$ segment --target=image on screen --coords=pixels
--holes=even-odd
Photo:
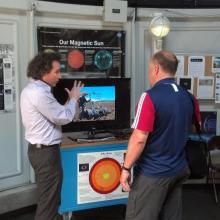
[[[211,134],[212,134],[216,135],[217,117],[217,112],[215,111],[202,111],[200,112],[201,116],[201,127],[202,133]]]
[[[78,101],[79,103],[78,107],[76,111],[76,115],[74,121],[84,121],[111,120],[115,120],[115,86],[96,86],[86,87],[85,85],[81,91],[81,96]]]

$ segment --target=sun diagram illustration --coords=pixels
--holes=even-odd
[[[74,49],[75,50],[72,50],[68,53],[67,60],[69,66],[74,69],[78,69],[82,67],[84,63],[84,56],[82,52],[82,51]]]
[[[102,50],[98,51],[95,55],[94,59],[94,63],[97,67],[97,68],[102,71],[105,70],[109,69],[112,66],[113,60],[111,52],[110,52],[106,50]]]
[[[101,194],[107,194],[112,192],[119,186],[120,182],[121,167],[119,163],[115,159],[109,158],[104,158],[100,160],[99,160],[95,163],[91,169],[89,176],[89,180],[90,184],[94,191]]]

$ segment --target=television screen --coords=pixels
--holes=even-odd
[[[74,121],[85,121],[106,120],[115,120],[115,86],[85,86],[81,91],[81,96],[78,102],[80,102],[76,111],[76,115]]]
[[[62,131],[65,132],[86,131],[97,130],[107,130],[125,129],[130,128],[130,78],[101,78],[97,79],[91,78],[82,79],[76,79],[82,81],[85,85],[81,91],[81,96],[78,102],[78,106],[76,110],[76,114],[74,120],[70,123],[66,125],[62,126]],[[56,87],[54,87],[53,92],[54,96],[60,104],[64,104],[68,98],[68,96],[64,88],[69,88],[70,90],[73,85],[74,79],[67,79],[65,78],[60,80]]]

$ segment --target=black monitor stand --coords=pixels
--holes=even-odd
[[[95,139],[96,133],[96,128],[92,127],[88,132],[88,139]]]
[[[98,130],[94,127],[92,127],[85,135],[85,133],[79,136],[68,136],[69,139],[75,142],[92,142],[105,141],[117,139],[129,139],[130,136],[132,132],[132,129],[128,128],[129,129],[119,130],[110,130],[112,131],[104,130]]]
[[[115,139],[115,136],[113,134],[106,131],[98,131],[94,128],[91,128],[88,132],[88,136],[84,139],[92,142],[93,141],[99,141]],[[80,137],[78,140],[79,142],[81,139]],[[83,139],[85,138],[81,138]]]
[[[69,136],[68,138],[74,141],[79,142],[93,142],[109,140],[113,140],[117,137],[113,136],[115,135],[106,131],[99,131],[98,129],[98,132],[95,128],[91,128],[88,132],[86,136],[83,135],[82,137],[76,137],[74,138]]]

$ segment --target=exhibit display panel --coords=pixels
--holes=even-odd
[[[61,201],[60,212],[63,213],[92,208],[121,204],[126,204],[127,202],[128,193],[122,191],[122,187],[120,185],[120,179],[121,167],[123,163],[126,149],[127,149],[127,141],[123,140],[103,141],[91,143],[85,142],[72,142],[68,140],[69,143],[64,143],[61,149],[61,155],[63,170],[63,180],[61,196]]]

